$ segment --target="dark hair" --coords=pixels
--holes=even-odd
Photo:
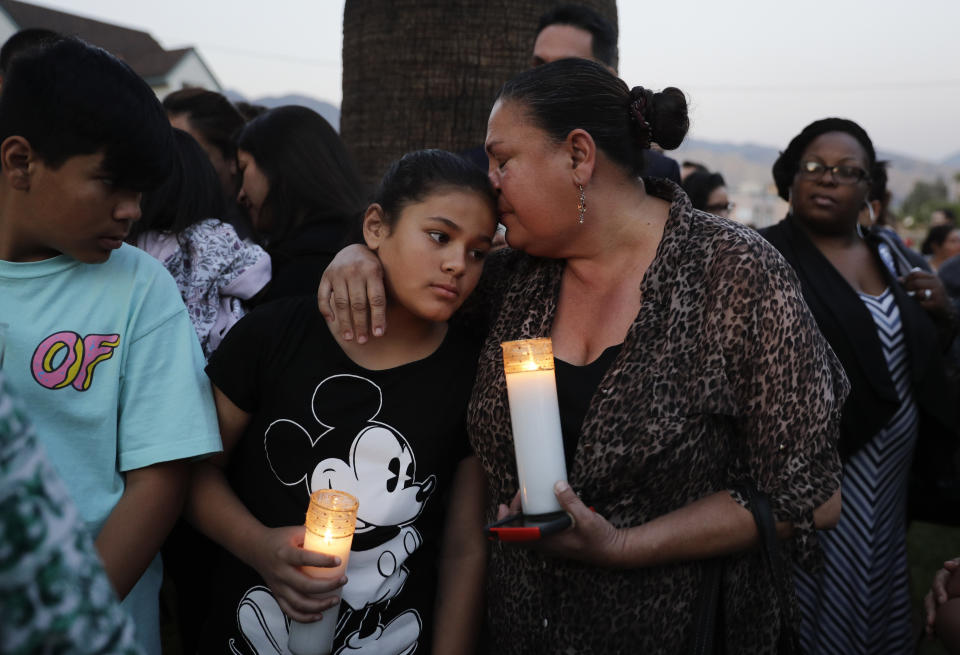
[[[235,138],[246,121],[236,107],[222,94],[201,88],[186,88],[168,94],[163,100],[162,104],[168,115],[185,114],[192,128],[218,149],[226,160],[234,159],[236,155]]]
[[[55,169],[70,157],[104,152],[104,165],[118,187],[134,190],[146,190],[159,184],[168,175],[173,159],[172,129],[160,104],[150,87],[128,66],[109,53],[75,38],[63,38],[51,44],[30,50],[14,58],[0,94],[0,142],[15,134],[25,138],[43,162]]]
[[[226,212],[226,203],[221,191],[217,173],[203,149],[190,134],[174,128],[174,141],[176,148],[176,157],[170,174],[160,186],[143,194],[141,202],[142,218],[133,224],[127,241],[135,243],[137,236],[148,231],[161,231],[179,234],[188,227],[202,220],[210,218],[222,218]]]
[[[263,206],[272,221],[269,238],[272,243],[283,241],[293,230],[306,223],[321,222],[342,224],[345,232],[348,224],[364,207],[364,193],[362,181],[354,163],[337,133],[323,117],[309,108],[291,105],[271,109],[248,123],[240,133],[237,143],[238,148],[249,153],[268,180],[269,189]]]
[[[826,118],[814,122],[805,127],[800,133],[791,140],[786,150],[781,152],[772,169],[774,180],[780,197],[785,200],[789,200],[789,192],[799,167],[801,157],[808,146],[817,138],[825,133],[840,132],[848,134],[857,140],[863,148],[867,156],[867,172],[872,174],[876,163],[876,154],[871,139],[863,128],[851,120],[839,118]]]
[[[437,149],[426,149],[408,153],[391,164],[377,187],[372,202],[380,205],[384,211],[386,224],[392,226],[407,206],[423,200],[436,191],[445,189],[468,190],[478,193],[490,202],[491,206],[495,205],[496,199],[487,174],[468,161],[452,153]]]
[[[19,31],[8,38],[0,48],[0,75],[6,75],[13,57],[18,55],[29,49],[55,42],[64,37],[55,31],[43,28],[27,28]]]
[[[943,213],[948,222],[952,224],[956,223],[956,215],[952,208],[946,207],[942,207],[935,210]]]
[[[707,205],[709,196],[715,189],[725,186],[724,178],[718,173],[713,173],[697,171],[688,175],[683,181],[682,185],[684,190],[690,198],[693,208],[701,210],[705,210]]]
[[[243,101],[235,102],[235,106],[237,110],[243,118],[245,122],[249,122],[269,110],[266,106]]]
[[[887,189],[888,175],[887,168],[890,162],[883,160],[878,160],[874,165],[870,175],[870,188],[867,200],[870,202],[876,201],[880,203],[880,209],[873,218],[876,225],[884,226],[890,223],[888,209],[891,199],[891,192]]]
[[[709,170],[704,164],[697,162],[689,160],[683,160],[680,167],[689,167],[694,169],[694,172],[709,172]]]
[[[591,34],[591,48],[594,59],[616,70],[618,67],[618,36],[617,29],[606,19],[596,11],[586,6],[574,4],[565,4],[550,10],[541,16],[537,29],[537,36],[547,27],[554,25],[566,25],[581,29]]]
[[[948,223],[934,226],[930,228],[926,237],[922,243],[921,250],[922,254],[928,255],[933,254],[933,246],[941,247],[951,232],[958,229],[956,225]]]
[[[870,190],[868,200],[872,201],[876,200],[881,202],[881,204],[886,205],[889,199],[889,194],[887,190],[888,175],[887,170],[889,162],[884,160],[877,160],[874,164],[870,172]]]
[[[590,60],[571,58],[548,63],[525,71],[506,83],[499,92],[498,100],[517,102],[524,106],[529,116],[557,142],[562,142],[572,130],[580,128],[588,132],[600,150],[632,175],[638,176],[643,172],[644,152],[653,140],[665,149],[674,149],[680,145],[689,127],[686,99],[681,90],[671,87],[655,93],[642,87],[628,88],[625,83],[600,64]]]

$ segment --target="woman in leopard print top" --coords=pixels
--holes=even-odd
[[[754,232],[692,208],[682,189],[664,180],[641,180],[642,153],[652,140],[667,148],[679,146],[687,127],[684,94],[673,88],[657,95],[639,87],[632,89],[593,61],[567,59],[530,70],[505,85],[490,117],[486,146],[510,249],[491,256],[480,295],[487,310],[488,328],[468,417],[470,438],[488,473],[488,518],[505,515],[518,487],[500,347],[500,341],[551,335],[556,358],[578,367],[594,362],[608,347],[621,347],[590,399],[572,455],[568,484],[558,484],[559,501],[575,520],[575,528],[526,548],[497,543],[492,547],[488,571],[486,652],[502,654],[557,653],[680,653],[687,649],[706,559],[727,554],[722,598],[727,653],[774,653],[780,626],[774,584],[792,592],[792,580],[771,580],[758,550],[755,523],[742,498],[728,491],[735,482],[749,478],[770,497],[788,553],[805,564],[816,565],[818,554],[814,527],[830,527],[839,515],[839,460],[836,449],[839,410],[848,388],[843,373],[804,305],[795,276],[780,256]],[[796,607],[790,603],[787,621],[796,622]]]

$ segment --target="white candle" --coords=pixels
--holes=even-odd
[[[358,502],[352,495],[335,490],[320,490],[313,493],[307,515],[303,549],[341,558],[341,565],[334,567],[303,567],[304,572],[314,578],[332,580],[340,578],[347,569],[355,525]],[[323,612],[321,620],[309,623],[291,621],[288,642],[288,650],[295,655],[328,655],[332,650],[339,609],[338,604]],[[341,590],[339,589],[322,597],[340,597]]]
[[[545,338],[502,343],[508,396],[523,511],[525,515],[539,515],[562,511],[553,490],[555,482],[567,478],[554,371],[551,339]]]

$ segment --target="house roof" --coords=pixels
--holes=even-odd
[[[38,27],[47,28],[66,35],[75,35],[112,53],[126,63],[149,82],[170,72],[192,48],[185,48],[167,51],[147,32],[120,26],[14,0],[0,0],[0,9],[6,12],[19,29]]]

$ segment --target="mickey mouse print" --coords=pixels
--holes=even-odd
[[[436,475],[418,476],[415,452],[401,432],[378,419],[383,403],[382,391],[376,383],[359,375],[341,374],[326,378],[315,388],[311,402],[314,425],[304,425],[291,419],[279,419],[270,424],[264,436],[264,448],[271,470],[279,482],[289,487],[302,487],[305,500],[315,489],[334,488],[350,493],[359,499],[357,526],[347,573],[349,582],[343,589],[336,641],[343,644],[336,652],[407,654],[416,651],[423,625],[419,609],[391,607],[391,603],[404,588],[410,573],[405,561],[424,543],[421,533],[413,525],[436,489]],[[261,646],[286,640],[286,623],[277,602],[264,586],[253,587],[242,600],[236,616],[244,637],[258,654],[276,650],[261,650]],[[350,398],[351,413],[343,413],[344,398]]]

